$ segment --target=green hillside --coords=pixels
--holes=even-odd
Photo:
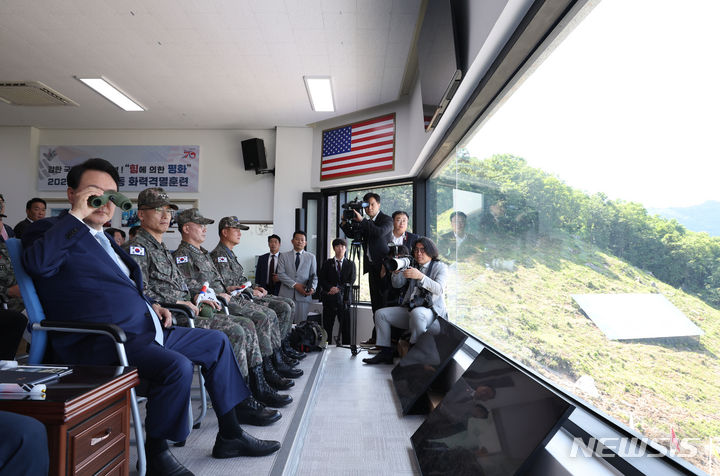
[[[647,273],[567,233],[557,232],[527,242],[498,235],[486,236],[484,249],[468,261],[456,264],[461,278],[448,284],[449,300],[457,305],[450,319],[488,343],[502,350],[603,411],[651,438],[668,440],[672,427],[679,438],[688,437],[707,439],[720,434],[720,312],[696,297],[663,283]],[[570,295],[585,293],[661,293],[706,333],[699,340],[687,339],[656,341],[611,341],[577,308]],[[584,374],[594,379],[599,395],[594,397],[576,388],[574,384]],[[700,467],[706,466],[709,449],[705,448],[690,462]]]

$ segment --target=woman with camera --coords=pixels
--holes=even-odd
[[[443,295],[448,273],[448,265],[438,260],[439,252],[433,241],[426,237],[420,237],[412,248],[413,263],[410,259],[405,260],[406,266],[393,271],[392,280],[393,287],[400,288],[408,284],[401,306],[385,307],[376,312],[377,344],[381,351],[372,358],[362,359],[367,364],[393,363],[393,353],[390,346],[391,340],[391,326],[407,329],[411,331],[410,344],[414,344],[419,336],[427,330],[437,316],[445,316],[446,312]]]

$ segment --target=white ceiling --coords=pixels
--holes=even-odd
[[[0,126],[33,126],[41,128],[204,129],[255,129],[279,126],[300,126],[398,99],[422,0],[0,0],[0,81],[40,81],[78,103],[79,107],[22,107],[0,103]],[[124,112],[73,78],[82,75],[103,75],[149,109],[145,112]],[[302,75],[332,75],[337,110],[332,114],[311,111]]]

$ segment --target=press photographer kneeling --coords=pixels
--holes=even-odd
[[[393,287],[401,289],[407,282],[408,286],[401,305],[379,309],[376,314],[377,342],[380,352],[372,358],[362,359],[366,364],[393,363],[393,353],[391,347],[391,326],[411,330],[410,345],[414,344],[419,336],[427,330],[437,316],[445,316],[444,290],[448,272],[447,265],[438,259],[439,253],[435,244],[429,238],[420,237],[415,244],[412,253],[414,260],[410,258],[395,258],[394,263],[386,263],[391,268],[395,268],[391,278]]]

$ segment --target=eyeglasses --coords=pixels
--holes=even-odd
[[[425,254],[425,248],[423,247],[416,247],[413,252]]]
[[[167,208],[168,209],[161,207],[158,207],[154,208],[144,208],[141,210],[148,210],[148,211],[152,210],[156,212],[157,214],[161,215],[166,214],[172,217],[176,216],[175,215],[175,210],[174,210]]]

